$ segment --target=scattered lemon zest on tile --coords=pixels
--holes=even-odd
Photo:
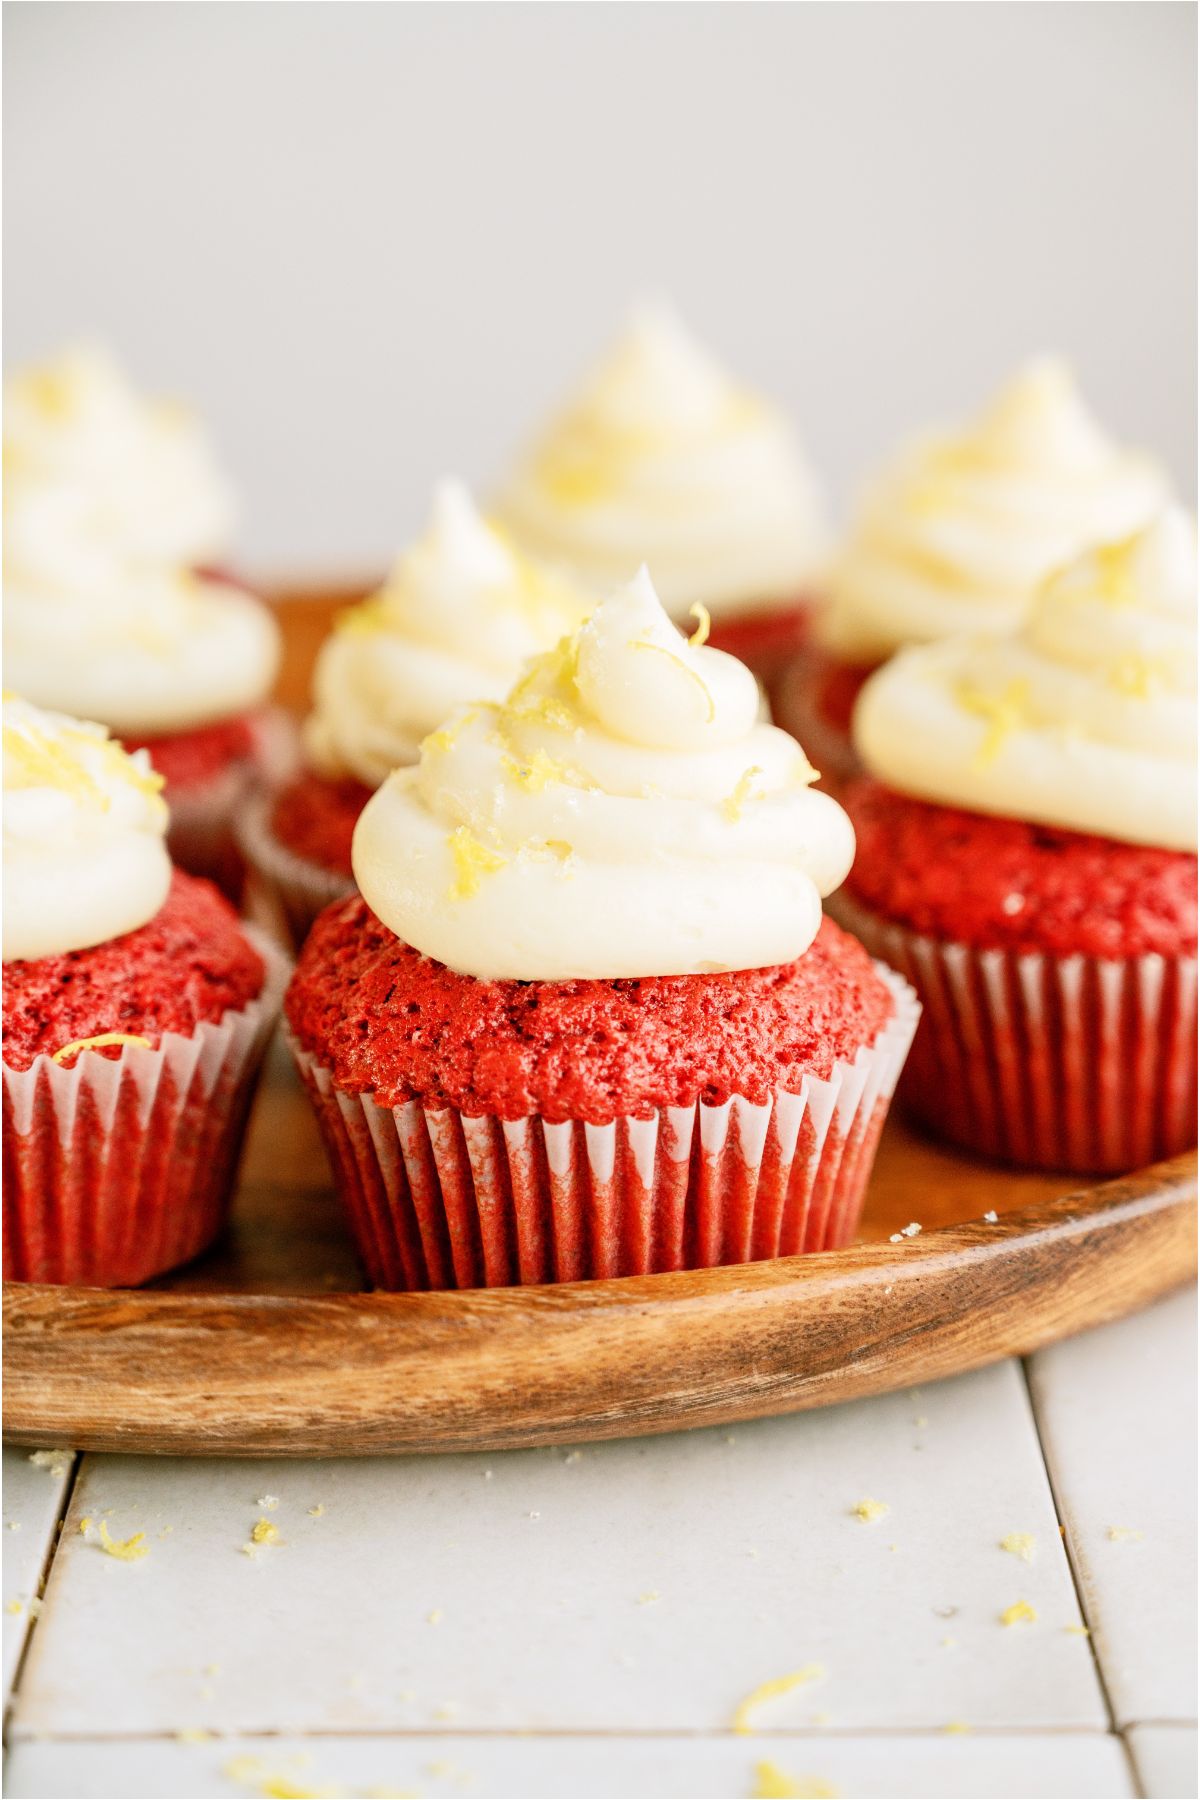
[[[1036,1610],[1026,1600],[1019,1600],[1000,1613],[998,1622],[1007,1627],[1020,1623],[1036,1622],[1038,1616]]]
[[[22,1529],[21,1522],[17,1521],[8,1521],[5,1528],[11,1532],[15,1532]]]
[[[661,1593],[657,1590],[649,1590],[642,1593],[637,1596],[637,1604],[641,1606],[653,1604],[661,1600]]]
[[[435,1626],[439,1625],[442,1621],[444,1617],[443,1609],[437,1608],[428,1613],[427,1617],[427,1621],[430,1625]]]
[[[455,1701],[443,1701],[434,1710],[434,1717],[438,1719],[450,1719],[456,1716],[459,1710],[459,1703]]]
[[[264,1494],[257,1499],[256,1504],[265,1511],[272,1511],[278,1508],[280,1503],[278,1496],[271,1494]]]
[[[18,1616],[24,1611],[24,1604],[19,1598],[13,1598],[5,1605],[5,1612],[11,1616]]]
[[[207,1677],[215,1677],[221,1673],[221,1664],[217,1662],[211,1662],[204,1667],[203,1672]]]
[[[92,1525],[93,1521],[90,1515],[85,1515],[81,1517],[78,1526],[79,1535],[86,1536]]]
[[[212,1741],[213,1734],[201,1727],[184,1727],[175,1731],[173,1735],[176,1741],[182,1743],[202,1743]]]
[[[772,1761],[763,1760],[755,1764],[755,1783],[752,1793],[752,1800],[839,1800],[840,1790],[819,1778],[809,1777],[792,1777]]]
[[[1072,1623],[1067,1625],[1063,1629],[1067,1634],[1086,1638],[1090,1638],[1091,1634],[1090,1629],[1086,1625]]]
[[[970,1724],[964,1721],[950,1721],[942,1728],[945,1735],[965,1735],[970,1734],[973,1728]]]
[[[824,1678],[825,1670],[821,1664],[812,1663],[786,1675],[766,1681],[750,1693],[738,1706],[733,1717],[732,1728],[738,1735],[748,1735],[753,1731],[752,1716],[761,1706],[802,1686]]]
[[[223,1766],[222,1772],[227,1780],[242,1786],[253,1786],[263,1800],[338,1800],[342,1790],[330,1787],[316,1789],[298,1785],[285,1773],[269,1770],[261,1759],[255,1756],[246,1755],[233,1758]]]
[[[158,1537],[160,1541],[173,1534],[174,1526],[170,1524],[166,1524],[158,1533]]]
[[[1018,1557],[1028,1564],[1032,1564],[1035,1558],[1036,1542],[1033,1534],[1021,1532],[1007,1533],[999,1542],[999,1549]]]
[[[125,1561],[135,1561],[145,1557],[150,1552],[144,1531],[135,1533],[125,1540],[112,1539],[106,1519],[101,1519],[99,1531],[99,1543],[104,1552],[115,1559]]]
[[[947,1635],[940,1640],[940,1648],[951,1648],[957,1646],[957,1639],[953,1636]]]
[[[260,1517],[256,1522],[251,1531],[250,1538],[251,1543],[255,1545],[281,1543],[282,1539],[277,1526],[271,1521],[265,1517]]]
[[[319,1518],[324,1516],[326,1509],[323,1503],[319,1503],[308,1509],[308,1516],[314,1518]]]
[[[857,1503],[851,1510],[853,1516],[864,1522],[873,1523],[888,1515],[891,1509],[888,1503],[869,1498],[865,1498]]]
[[[1145,1534],[1143,1530],[1136,1528],[1113,1526],[1109,1526],[1107,1530],[1107,1536],[1110,1541],[1117,1542],[1136,1542],[1144,1540]]]

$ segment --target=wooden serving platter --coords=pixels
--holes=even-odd
[[[320,1456],[491,1449],[651,1433],[819,1406],[958,1373],[1120,1316],[1193,1276],[1196,1264],[1196,1163],[1194,1154],[1089,1190],[1065,1176],[1011,1172],[974,1162],[891,1121],[876,1165],[862,1242],[843,1251],[707,1271],[548,1287],[411,1295],[365,1293],[305,1097],[277,1050],[260,1096],[232,1225],[223,1243],[201,1261],[143,1291],[5,1285],[4,1434],[24,1444],[212,1456]],[[913,1221],[923,1230],[894,1244],[890,1235]]]

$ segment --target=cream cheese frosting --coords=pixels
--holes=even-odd
[[[829,603],[818,619],[817,635],[829,651],[846,661],[876,662],[906,643],[933,641],[961,631],[1006,631],[1020,625],[1041,582],[1091,543],[1122,538],[1148,523],[1169,496],[1169,484],[1160,466],[1148,455],[1118,446],[1104,433],[1085,407],[1069,369],[1052,358],[1028,364],[972,427],[959,434],[932,435],[909,446],[869,492],[848,542],[829,572]]]
[[[867,680],[853,720],[854,742],[866,767],[884,783],[918,798],[1171,850],[1195,850],[1197,841],[1197,555],[1195,523],[1181,509],[1172,507],[1131,538],[1090,551],[1044,585],[1023,630],[1003,638],[966,637],[904,650]]]
[[[589,604],[585,595],[567,581],[516,552],[501,533],[482,519],[463,484],[450,479],[437,488],[427,532],[399,559],[386,585],[375,596],[344,613],[319,654],[314,677],[314,709],[305,726],[306,751],[315,769],[331,778],[352,776],[375,788],[393,768],[416,761],[422,739],[456,706],[468,700],[502,698],[527,657],[548,648],[579,625]]]
[[[574,637],[532,662],[503,705],[478,705],[460,712],[425,741],[418,766],[393,772],[362,812],[353,843],[354,874],[372,911],[400,938],[459,972],[486,979],[617,979],[755,968],[791,962],[809,947],[821,922],[821,897],[840,885],[853,860],[853,828],[834,800],[810,786],[817,776],[792,738],[760,719],[757,683],[742,663],[676,631],[645,572],[606,599]]]
[[[193,566],[212,565],[227,552],[233,520],[232,494],[216,463],[207,434],[195,415],[176,402],[144,397],[133,388],[112,358],[99,346],[73,346],[47,364],[18,372],[5,381],[3,449],[6,493],[19,503],[25,489],[64,488],[63,503],[102,540],[121,545],[135,561]]]
[[[3,700],[3,961],[39,959],[102,943],[143,926],[158,912],[167,895],[172,871],[164,840],[168,811],[159,793],[162,783],[143,750],[129,755],[100,726],[39,709],[11,694]]]
[[[823,504],[817,485],[789,423],[779,411],[735,383],[663,307],[646,307],[635,313],[623,338],[503,486],[496,514],[531,552],[570,569],[597,594],[628,578],[643,561],[651,567],[664,606],[679,619],[698,601],[723,617],[803,596],[824,551]]]

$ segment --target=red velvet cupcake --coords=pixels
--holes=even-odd
[[[128,757],[101,729],[5,701],[4,1046],[4,1278],[108,1286],[136,1285],[200,1253],[224,1219],[259,1066],[274,1023],[286,971],[281,957],[240,925],[231,907],[211,885],[170,868],[163,843],[165,812],[144,753]]]
[[[873,669],[905,645],[933,642],[960,632],[1004,632],[1019,628],[1042,581],[1094,542],[1115,540],[1148,523],[1169,494],[1164,473],[1150,458],[1112,444],[1088,414],[1066,367],[1046,359],[1026,366],[976,423],[963,432],[931,434],[906,447],[870,489],[847,542],[829,572],[825,602],[815,618],[812,637],[772,691],[776,719],[808,749],[831,793],[861,771],[851,739],[849,718],[857,692]]]
[[[1195,545],[1190,521],[1170,513],[1137,539],[1088,556],[1044,588],[1025,632],[1008,640],[963,641],[905,652],[867,685],[854,722],[859,749],[877,777],[851,787],[845,801],[858,834],[859,858],[836,905],[837,916],[917,987],[926,1012],[905,1077],[904,1096],[925,1123],[958,1142],[1009,1162],[1090,1172],[1120,1172],[1187,1149],[1196,1138]]]
[[[587,608],[580,592],[521,557],[479,516],[465,487],[450,480],[436,490],[430,527],[399,561],[381,591],[343,613],[319,655],[314,678],[314,709],[304,729],[308,766],[277,792],[260,794],[240,810],[238,839],[255,876],[253,902],[298,946],[322,908],[355,889],[349,851],[357,816],[390,770],[416,761],[421,741],[457,705],[468,700],[499,700],[526,659],[575,628]]]
[[[646,1273],[835,1247],[855,1234],[879,1132],[917,1015],[909,990],[821,915],[819,895],[841,880],[854,849],[845,815],[807,785],[812,773],[786,735],[759,722],[756,682],[739,663],[678,636],[644,578],[604,602],[576,638],[533,664],[504,707],[464,712],[426,742],[418,768],[395,772],[366,806],[355,836],[354,865],[362,893],[329,909],[312,929],[284,1003],[291,1043],[314,1104],[366,1267],[376,1284],[400,1288],[487,1285]]]
[[[283,715],[263,711],[278,665],[279,631],[266,606],[215,570],[224,558],[232,512],[228,493],[198,422],[177,406],[142,398],[102,352],[77,349],[49,366],[17,374],[6,384],[5,435],[4,643],[8,682],[38,704],[102,722],[132,748],[144,745],[167,782],[171,849],[178,863],[237,892],[242,870],[232,840],[232,814],[255,779],[278,779],[291,746]]]
[[[817,575],[826,548],[823,499],[791,424],[777,408],[734,381],[689,334],[668,308],[643,306],[634,313],[624,334],[572,402],[510,474],[497,499],[497,517],[531,553],[569,571],[598,598],[648,561],[667,611],[682,626],[702,608],[712,619],[711,643],[746,662],[768,685],[806,636]]]

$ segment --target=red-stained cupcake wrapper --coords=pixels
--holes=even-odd
[[[548,1122],[536,1116],[510,1122],[408,1103],[391,1108],[337,1088],[330,1072],[285,1033],[313,1101],[341,1196],[372,1284],[389,1289],[466,1288],[624,1276],[737,1263],[842,1246],[856,1233],[882,1124],[917,1022],[920,1008],[909,986],[888,969],[878,969],[896,1003],[891,1022],[849,1062],[839,1062],[826,1080],[807,1076],[799,1093],[780,1091],[761,1105],[737,1097],[721,1105],[665,1108],[648,1119],[623,1118],[607,1126]]]
[[[270,821],[274,797],[268,792],[257,792],[245,801],[238,814],[235,829],[238,846],[251,873],[246,892],[246,910],[265,929],[298,951],[319,914],[329,905],[357,891],[353,877],[330,870],[295,853],[272,832]]]
[[[287,780],[295,768],[297,757],[295,724],[282,709],[272,707],[254,719],[254,751],[252,760],[242,760],[217,772],[210,781],[190,786],[169,785],[166,795],[169,807],[168,845],[173,859],[183,869],[214,881],[236,904],[241,899],[246,866],[236,836],[235,823],[244,804],[260,782],[275,785]]]
[[[265,985],[256,1000],[214,1022],[202,1022],[189,1037],[168,1031],[157,1048],[125,1044],[117,1060],[84,1050],[69,1069],[42,1055],[24,1072],[3,1066],[4,1272],[5,1280],[109,1287],[137,1285],[196,1256],[213,1240],[224,1222],[260,1065],[277,1019],[290,965],[274,945],[247,928],[266,965]]]
[[[901,1084],[901,1100],[938,1134],[1003,1162],[1085,1173],[1124,1172],[1190,1149],[1197,1137],[1197,960],[1151,954],[1122,960],[988,950],[933,939],[882,918],[840,894],[830,910],[870,951],[904,975],[919,995],[925,1015]]]
[[[848,732],[826,716],[819,703],[826,665],[820,655],[802,650],[771,690],[772,711],[775,722],[797,740],[819,775],[822,789],[836,795],[861,773],[862,769]]]

